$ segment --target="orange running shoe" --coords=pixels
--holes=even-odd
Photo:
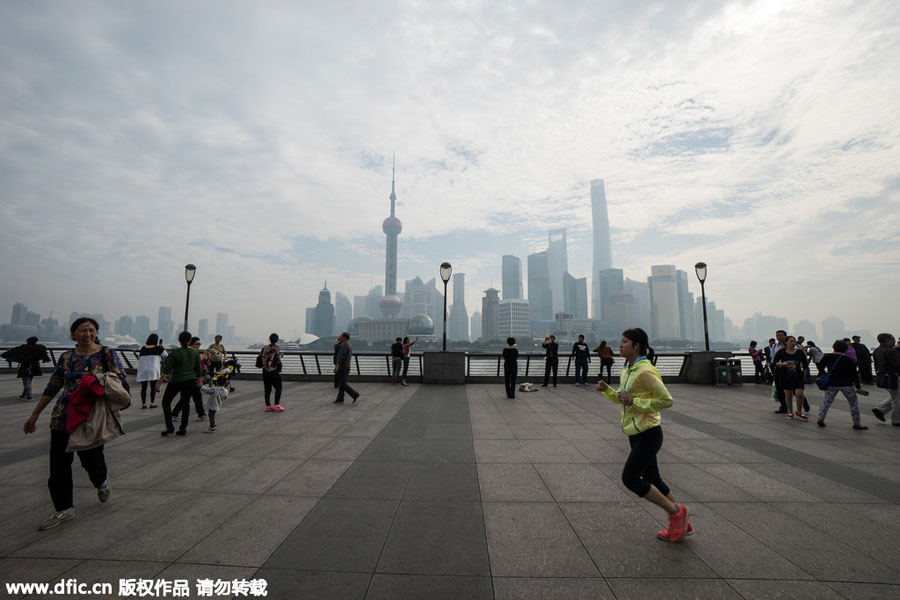
[[[658,531],[658,538],[665,541],[676,541],[671,539],[668,528]],[[689,521],[685,532],[684,537],[688,537],[694,533],[694,529]]]

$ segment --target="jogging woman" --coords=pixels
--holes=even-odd
[[[669,527],[658,532],[658,538],[667,541],[676,542],[693,532],[688,516],[688,508],[676,503],[669,488],[660,476],[656,455],[662,446],[663,436],[659,411],[672,406],[673,400],[656,369],[646,357],[649,346],[647,334],[640,327],[623,331],[620,347],[620,354],[626,361],[620,378],[621,384],[617,392],[600,379],[596,388],[611,401],[622,405],[621,422],[624,432],[628,437],[631,450],[622,473],[622,481],[629,490],[667,511]]]

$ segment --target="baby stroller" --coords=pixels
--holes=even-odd
[[[229,392],[233,392],[236,390],[231,383],[232,379],[235,375],[240,373],[241,366],[236,358],[230,358],[224,362],[222,366],[216,372],[211,381],[215,381],[220,377],[224,377],[228,380]]]

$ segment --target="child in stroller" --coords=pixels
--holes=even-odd
[[[224,362],[221,368],[218,369],[212,378],[206,378],[204,382],[218,381],[219,377],[224,377],[228,384],[229,392],[233,392],[236,390],[231,383],[232,379],[238,374],[240,373],[241,365],[234,356]]]

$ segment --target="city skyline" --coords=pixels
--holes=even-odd
[[[177,324],[184,302],[183,264],[199,266],[191,292],[192,315],[227,312],[245,335],[259,337],[275,330],[303,332],[304,308],[314,302],[323,281],[352,298],[384,283],[384,198],[393,149],[397,149],[397,209],[405,224],[398,245],[397,281],[434,278],[445,259],[467,278],[466,306],[480,308],[482,290],[502,286],[500,256],[512,254],[523,261],[546,248],[548,231],[566,228],[570,275],[594,281],[591,181],[603,178],[614,267],[636,282],[646,281],[652,265],[674,265],[688,274],[688,292],[700,295],[691,265],[702,260],[710,265],[707,293],[737,324],[757,312],[818,323],[833,314],[859,330],[896,330],[897,267],[900,146],[896,110],[899,5],[882,0],[856,6],[829,2],[784,6],[752,1],[580,6],[576,20],[566,8],[539,2],[510,13],[490,4],[369,6],[349,16],[321,3],[274,3],[259,11],[244,5],[119,5],[87,2],[69,6],[41,1],[0,5],[0,88],[4,137],[0,248],[10,258],[1,266],[0,314],[9,315],[16,301],[43,315],[76,312],[156,316],[159,306],[170,306]]]

